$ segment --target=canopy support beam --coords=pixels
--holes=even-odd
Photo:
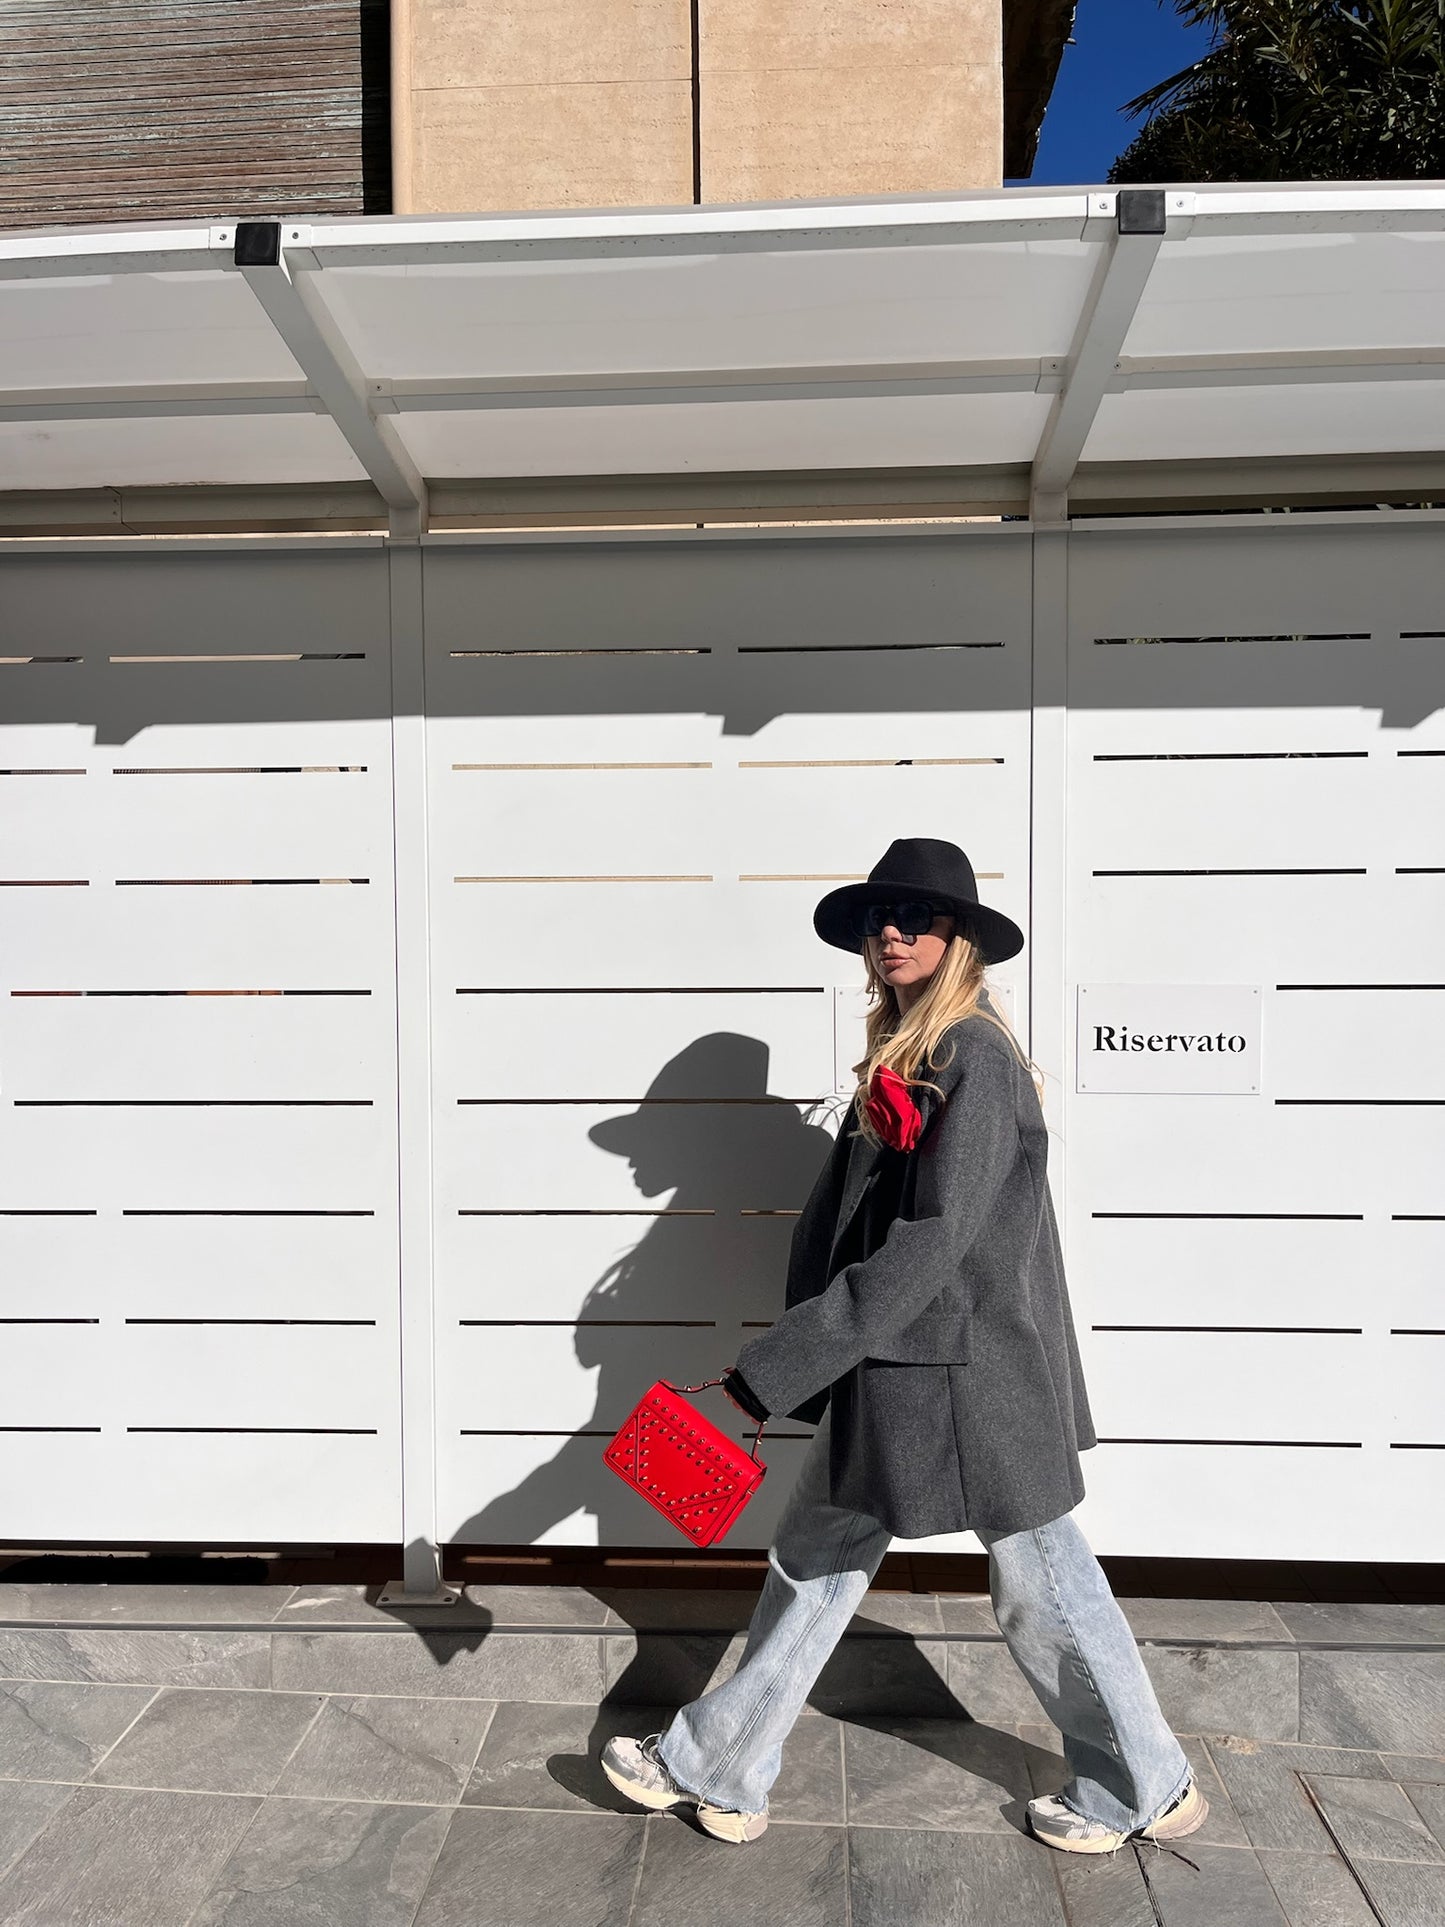
[[[281,223],[274,221],[241,222],[236,229],[234,262],[317,397],[385,502],[394,536],[422,534],[427,526],[427,487],[391,421],[379,419],[368,401],[365,379],[348,345],[304,268],[293,276],[282,241]]]
[[[1034,456],[1030,487],[1030,516],[1037,526],[1058,523],[1067,519],[1069,490],[1102,401],[1116,373],[1117,364],[1166,231],[1166,193],[1156,189],[1123,189],[1115,202],[1115,231],[1095,273],[1078,322],[1065,370]]]

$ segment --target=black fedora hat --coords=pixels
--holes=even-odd
[[[960,923],[970,925],[987,963],[1000,963],[1020,953],[1025,941],[1022,929],[1005,914],[979,903],[973,867],[964,852],[953,843],[931,838],[896,839],[865,881],[848,885],[827,894],[814,909],[815,932],[828,944],[858,954],[864,946],[859,927],[859,915],[870,903],[896,903],[905,899],[929,899],[951,912]]]

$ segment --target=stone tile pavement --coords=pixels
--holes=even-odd
[[[750,1601],[566,1594],[473,1596],[445,1633],[387,1619],[363,1593],[317,1589],[272,1600],[136,1598],[128,1588],[43,1589],[0,1592],[0,1927],[1380,1927],[1441,1927],[1445,1920],[1445,1614],[1437,1607],[1303,1607],[1252,1602],[1126,1602],[1144,1650],[1212,1805],[1207,1826],[1172,1850],[1131,1846],[1099,1859],[1060,1855],[1025,1834],[1024,1801],[1067,1778],[1057,1733],[1045,1726],[977,1599],[877,1595],[789,1741],[767,1835],[743,1849],[709,1841],[682,1812],[643,1817],[612,1792],[595,1764],[607,1736],[657,1730],[678,1698],[730,1663]]]

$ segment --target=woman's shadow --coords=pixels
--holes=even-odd
[[[626,1547],[667,1537],[641,1499],[603,1464],[602,1447],[654,1379],[685,1384],[719,1376],[752,1331],[770,1324],[782,1308],[791,1227],[831,1146],[829,1132],[803,1115],[797,1095],[768,1092],[769,1048],[761,1039],[734,1033],[713,1033],[692,1041],[660,1069],[636,1110],[593,1126],[587,1135],[601,1149],[627,1159],[640,1196],[655,1213],[641,1238],[617,1254],[581,1297],[574,1335],[578,1363],[597,1373],[593,1412],[553,1456],[469,1518],[455,1536],[466,1544],[529,1546],[581,1512],[595,1519],[598,1546]],[[740,1437],[748,1422],[716,1390],[701,1396],[712,1421]]]

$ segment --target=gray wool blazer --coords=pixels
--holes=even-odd
[[[925,1119],[899,1209],[862,1260],[835,1266],[835,1255],[877,1181],[882,1155],[856,1131],[851,1109],[793,1232],[783,1315],[739,1352],[737,1369],[769,1410],[815,1423],[831,1400],[831,1500],[879,1519],[897,1536],[913,1538],[979,1526],[1012,1533],[1070,1512],[1085,1494],[1078,1454],[1097,1442],[1084,1385],[1046,1172],[1047,1132],[1035,1086],[1006,1038],[984,1018],[973,1017],[946,1032],[932,1077],[943,1095],[913,1091]]]

